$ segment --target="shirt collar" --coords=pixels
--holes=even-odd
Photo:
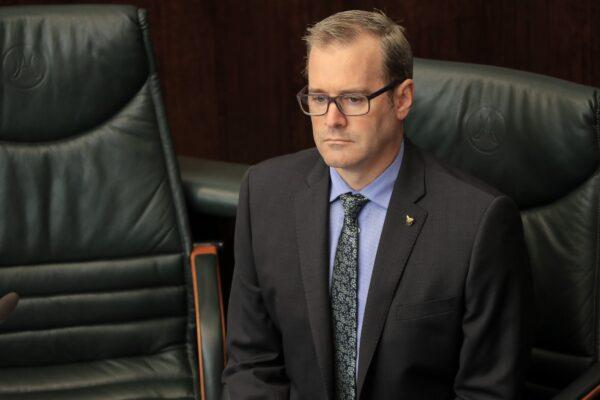
[[[389,203],[394,185],[400,169],[403,157],[404,147],[404,143],[402,142],[400,150],[392,163],[373,181],[359,191],[353,190],[343,179],[333,167],[329,167],[331,183],[329,202],[333,202],[342,194],[350,192],[353,193],[360,193],[370,201],[386,209],[388,208]]]

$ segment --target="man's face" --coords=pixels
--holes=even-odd
[[[398,112],[398,101],[402,102],[402,97],[394,94],[395,102],[390,99],[388,92],[371,100],[370,111],[364,116],[346,116],[339,111],[335,103],[331,102],[327,115],[311,117],[314,140],[318,150],[327,165],[351,173],[366,174],[373,169],[381,169],[381,162],[385,163],[384,168],[392,161],[399,148],[402,137],[402,120],[406,115]],[[349,44],[334,43],[323,46],[314,46],[311,50],[308,61],[308,71],[309,93],[325,93],[332,97],[345,93],[356,93],[369,94],[388,84],[384,79],[383,68],[383,57],[378,38],[368,34],[361,34],[356,40]],[[401,88],[392,91],[399,92]]]

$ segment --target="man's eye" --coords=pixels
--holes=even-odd
[[[323,95],[314,95],[310,97],[310,98],[313,103],[320,104],[326,103],[328,101],[328,97]]]
[[[350,104],[359,104],[363,102],[364,102],[365,98],[361,96],[347,96],[346,99]]]

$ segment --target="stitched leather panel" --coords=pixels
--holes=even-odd
[[[82,399],[91,400],[107,399],[116,400],[143,399],[194,399],[193,392],[187,383],[192,379],[189,368],[185,364],[185,350],[181,347],[174,347],[152,356],[102,360],[91,363],[68,364],[64,365],[22,368],[0,368],[0,399],[23,400],[78,400]]]
[[[137,322],[160,318],[171,318],[175,316],[183,316],[182,311],[185,297],[185,287],[181,286],[174,287],[156,287],[122,292],[90,293],[74,295],[33,298],[28,298],[22,301],[19,314],[5,325],[7,325],[3,330],[7,333],[11,332],[11,326],[27,331],[53,330],[68,328],[79,325],[83,326],[126,323],[133,320]],[[27,318],[28,315],[35,318]]]
[[[12,290],[22,294],[27,293],[29,297],[45,297],[92,292],[113,292],[131,289],[179,285],[183,279],[183,272],[181,268],[173,268],[173,265],[178,265],[183,262],[183,256],[179,254],[165,254],[167,255],[130,258],[124,259],[105,259],[93,261],[82,262],[10,266],[1,266],[0,292],[4,293]],[[19,317],[20,312],[11,316],[11,320]],[[52,285],[41,285],[40,282],[52,282]],[[25,298],[19,303],[29,301]],[[6,324],[12,323],[9,319]]]
[[[176,251],[181,248],[167,173],[149,88],[146,84],[126,107],[109,121],[95,129],[70,139],[51,143],[39,143],[23,145],[6,143],[0,146],[0,180],[7,189],[0,191],[0,238],[0,264],[7,265],[30,263],[33,257],[37,262],[47,262],[123,257]]]
[[[595,339],[594,334],[597,322],[594,294],[598,287],[595,280],[596,242],[595,228],[597,223],[596,210],[598,202],[598,193],[599,177],[595,175],[581,186],[563,198],[543,207],[522,211],[524,231],[532,268],[535,297],[535,345],[544,349],[573,355],[592,357],[595,353]]]
[[[88,326],[82,325],[56,329],[39,330],[5,334],[0,340],[4,365],[17,366],[56,364],[95,360],[155,353],[166,347],[175,343],[182,343],[185,339],[185,317],[166,317],[154,320],[144,321],[134,321],[117,324],[104,324]],[[28,353],[31,357],[22,357]]]

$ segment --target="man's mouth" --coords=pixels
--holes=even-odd
[[[329,138],[331,139],[325,139],[324,141],[327,143],[335,144],[342,143],[348,143],[352,142],[351,140],[347,139]]]

